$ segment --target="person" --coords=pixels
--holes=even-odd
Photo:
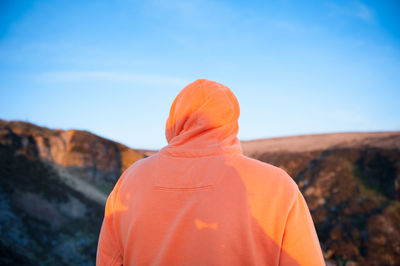
[[[169,144],[155,154],[132,164],[121,176],[107,200],[104,218],[99,238],[96,265],[314,265],[325,265],[320,246],[311,216],[305,201],[296,184],[285,171],[277,167],[244,156],[237,136],[238,130],[239,106],[237,99],[229,88],[219,83],[204,79],[199,79],[185,87],[178,95],[172,104],[166,124],[166,137]]]

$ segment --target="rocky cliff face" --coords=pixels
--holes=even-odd
[[[38,155],[41,160],[64,168],[70,173],[83,178],[91,183],[98,185],[111,182],[114,183],[124,169],[125,169],[133,162],[144,157],[142,154],[123,145],[97,136],[86,131],[72,130],[51,130],[43,127],[39,127],[28,123],[11,121],[7,123],[1,122],[3,136],[12,133],[21,137],[21,143],[23,147],[36,146],[38,151]]]
[[[22,122],[8,122],[0,120],[0,256],[0,265],[94,265],[98,237],[103,215],[105,201],[114,184],[125,168],[135,161],[143,157],[143,155],[121,144],[104,139],[87,132],[72,130],[66,131],[49,129]]]
[[[400,131],[392,133],[356,133],[334,134],[282,138],[243,142],[242,146],[246,154],[262,161],[267,162],[285,169],[296,181],[305,197],[311,212],[324,253],[328,263],[343,265],[400,265]]]

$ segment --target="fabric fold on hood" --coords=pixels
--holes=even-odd
[[[237,137],[238,129],[238,120],[240,113],[239,104],[235,96],[229,88],[219,83],[204,79],[198,79],[184,88],[177,96],[172,104],[166,124],[166,137],[169,144],[160,151],[163,153],[167,153],[173,156],[181,156],[185,157],[214,155],[220,153],[241,152],[241,148],[240,143]]]

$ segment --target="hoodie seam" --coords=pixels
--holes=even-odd
[[[159,152],[162,156],[171,157],[177,157],[192,158],[205,157],[209,157],[227,154],[232,154],[236,153],[240,154],[241,152],[241,148],[231,147],[233,148],[225,148],[216,150],[204,151],[185,151],[181,150],[181,151],[177,150],[173,151],[167,149],[169,148],[163,149]]]
[[[159,191],[172,191],[170,192],[179,191],[189,191],[206,190],[210,190],[215,189],[215,185],[214,184],[212,185],[203,186],[195,187],[191,187],[183,188],[185,187],[179,188],[170,187],[158,186],[154,186],[153,189]]]
[[[294,196],[290,205],[290,207],[285,219],[285,222],[284,229],[280,245],[281,249],[280,248],[279,259],[279,263],[281,259],[281,255],[283,250],[283,243],[285,239],[286,232],[287,226],[288,221],[292,212],[298,196],[299,190],[297,190],[297,192],[295,196]]]

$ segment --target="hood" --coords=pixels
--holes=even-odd
[[[226,151],[235,150],[240,150],[240,143],[237,137],[238,130],[239,106],[237,99],[229,88],[219,83],[204,79],[198,79],[184,88],[177,96],[172,104],[166,124],[166,137],[169,144],[165,149],[171,152],[199,155],[206,154],[213,154]]]

